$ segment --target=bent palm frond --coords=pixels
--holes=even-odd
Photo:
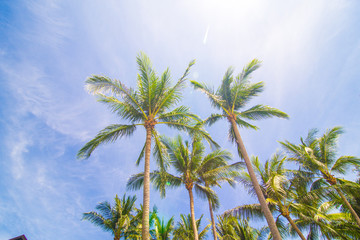
[[[88,142],[84,147],[80,149],[77,155],[78,159],[85,159],[89,158],[92,152],[101,144],[112,142],[116,141],[119,137],[130,136],[136,129],[137,124],[128,125],[114,124],[109,126],[108,126],[99,132],[95,137],[95,138]]]

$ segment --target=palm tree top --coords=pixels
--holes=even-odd
[[[220,85],[216,90],[204,83],[200,83],[195,81],[190,81],[194,88],[200,90],[206,94],[214,108],[221,110],[221,113],[212,113],[204,122],[209,125],[211,125],[221,119],[234,120],[238,126],[257,130],[258,127],[248,122],[248,120],[259,120],[273,117],[288,118],[289,116],[285,113],[275,108],[260,104],[254,106],[248,109],[244,109],[251,99],[256,96],[264,90],[264,82],[250,83],[251,73],[260,67],[260,60],[254,59],[244,67],[241,73],[234,77],[234,71],[232,67],[227,69]],[[234,141],[234,133],[231,127],[229,131],[229,136],[232,141]]]
[[[86,80],[86,89],[91,93],[98,96],[101,102],[109,103],[109,105],[112,110],[123,118],[132,122],[138,122],[146,120],[155,119],[157,115],[163,113],[175,105],[181,100],[182,94],[181,92],[185,86],[185,82],[189,73],[191,66],[193,66],[195,62],[194,60],[190,62],[187,68],[182,76],[174,86],[171,86],[171,77],[169,67],[164,71],[161,76],[157,76],[157,75],[148,56],[141,52],[137,57],[137,61],[139,72],[137,79],[137,89],[128,88],[120,81],[115,79],[113,80],[107,77],[97,75],[93,75]],[[120,97],[123,101],[119,101]]]
[[[202,121],[199,117],[191,113],[189,108],[184,106],[175,107],[182,98],[182,91],[184,87],[191,67],[194,65],[195,61],[190,62],[184,73],[174,85],[171,84],[171,77],[168,67],[159,77],[156,73],[149,58],[142,52],[137,56],[137,62],[139,70],[136,89],[126,87],[125,84],[118,80],[109,78],[105,76],[93,75],[86,80],[86,89],[92,94],[97,95],[98,101],[107,105],[111,110],[114,113],[124,120],[128,121],[128,124],[113,124],[108,126],[99,132],[97,136],[86,144],[79,152],[77,157],[83,159],[88,158],[91,154],[99,145],[104,143],[113,142],[119,138],[132,135],[138,126],[143,126],[147,129],[154,130],[155,125],[160,124],[164,124],[171,128],[188,131],[192,133],[198,132],[213,145],[218,146],[198,123]],[[153,132],[154,139],[158,135],[156,131]]]
[[[287,151],[290,155],[289,160],[301,163],[303,168],[301,169],[318,174],[325,175],[329,179],[333,179],[332,173],[337,174],[345,174],[349,167],[360,167],[360,158],[353,156],[343,156],[337,157],[338,140],[341,134],[344,132],[342,127],[337,126],[327,130],[321,137],[317,137],[318,130],[314,129],[310,130],[306,139],[300,138],[300,144],[296,145],[288,141],[280,142],[280,143]]]
[[[137,220],[133,214],[135,207],[136,196],[128,196],[128,197],[124,194],[121,200],[116,194],[115,198],[115,203],[112,207],[108,201],[101,202],[96,206],[97,212],[92,211],[83,214],[83,220],[87,220],[97,226],[101,227],[105,231],[110,231],[114,235],[116,239],[119,239],[122,235],[126,234],[132,222]]]

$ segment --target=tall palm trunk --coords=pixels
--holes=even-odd
[[[280,234],[278,230],[271,212],[270,211],[262,192],[253,169],[252,165],[246,150],[242,140],[238,129],[234,118],[230,118],[230,121],[234,130],[235,135],[237,143],[238,146],[244,158],[245,164],[246,162],[247,169],[256,192],[262,211],[263,212],[271,232],[274,240],[280,240],[282,239]]]
[[[336,184],[332,184],[336,190],[347,207],[348,208],[355,219],[358,226],[360,227],[360,219],[356,212],[355,211],[352,207],[351,205],[341,191]]]
[[[306,240],[306,239],[300,230],[295,223],[291,218],[289,215],[283,215],[289,222],[294,229],[298,234],[299,236],[302,240]]]
[[[190,189],[192,188],[188,189],[190,201],[190,202],[191,219],[193,228],[194,236],[194,240],[198,240],[198,233],[196,224],[194,208],[194,201],[192,189]]]
[[[208,199],[209,209],[211,218],[212,230],[213,235],[214,239],[215,240],[217,240],[216,228],[215,223],[213,212],[213,210],[211,202],[209,198]],[[208,187],[207,184],[206,187]]]
[[[147,126],[146,131],[146,137],[145,158],[144,174],[143,201],[143,207],[142,228],[142,240],[150,240],[149,225],[149,219],[150,197],[150,160],[151,146],[152,128]]]

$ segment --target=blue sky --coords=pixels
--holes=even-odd
[[[82,213],[93,209],[98,202],[106,200],[111,201],[116,194],[123,195],[128,176],[143,170],[134,164],[144,140],[144,132],[141,128],[133,137],[99,147],[88,161],[78,161],[75,157],[78,150],[102,128],[120,121],[83,89],[85,79],[92,74],[102,74],[122,81],[129,86],[135,86],[137,70],[135,57],[139,51],[147,52],[159,74],[169,65],[174,81],[180,76],[191,59],[198,60],[191,72],[190,78],[217,86],[227,68],[232,65],[238,73],[246,63],[256,57],[264,62],[262,67],[253,74],[253,81],[265,81],[266,87],[264,93],[249,104],[263,103],[281,109],[290,115],[290,120],[273,119],[259,122],[260,131],[241,130],[242,135],[249,153],[265,160],[279,148],[278,140],[290,140],[295,142],[311,128],[325,129],[339,125],[344,126],[346,132],[340,140],[340,153],[359,156],[360,114],[360,71],[358,65],[360,61],[360,3],[356,1],[235,1],[159,1],[127,1],[13,0],[0,2],[0,77],[2,89],[0,93],[0,240],[24,234],[31,240],[59,239],[112,239],[109,234],[81,220]],[[167,217],[189,212],[188,197],[185,191],[178,189],[171,192],[165,200],[161,200],[157,192],[151,192],[151,203],[157,205],[161,214]],[[239,185],[235,190],[224,186],[219,192],[222,205],[219,212],[241,204],[255,202]],[[182,103],[191,107],[192,111],[205,118],[213,111],[204,95],[187,87]],[[219,123],[208,130],[221,145],[235,154],[235,149],[227,140],[226,123]],[[206,202],[196,198],[196,217],[203,213],[209,219]],[[177,133],[160,127],[162,133],[172,135]],[[142,193],[138,191],[130,194],[137,194],[140,205]]]

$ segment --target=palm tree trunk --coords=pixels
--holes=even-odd
[[[355,211],[352,207],[351,205],[341,191],[336,185],[335,183],[334,185],[333,185],[336,190],[340,196],[347,207],[348,208],[355,219],[358,226],[360,227],[360,219],[356,212]]]
[[[289,222],[291,225],[295,230],[298,234],[299,236],[302,240],[306,240],[306,239],[300,230],[295,223],[291,218],[291,217],[287,215],[288,216],[284,216]]]
[[[212,228],[212,229],[214,240],[217,240],[216,228],[215,223],[213,212],[213,210],[211,202],[209,198],[208,197],[209,209],[211,218]]]
[[[196,224],[194,208],[194,201],[192,189],[189,189],[188,192],[189,192],[190,204],[191,218],[194,234],[194,240],[198,240],[198,233]]]
[[[252,165],[246,150],[240,135],[235,119],[231,118],[230,121],[234,130],[235,135],[237,143],[238,146],[244,158],[245,164],[246,162],[247,169],[256,192],[262,211],[263,212],[271,232],[274,240],[280,240],[282,239],[274,220],[274,219],[271,212],[270,211],[262,192],[253,169]]]
[[[150,161],[151,145],[152,129],[153,128],[150,127],[146,128],[146,137],[145,158],[144,174],[143,193],[143,208],[142,227],[142,240],[150,240],[149,225],[149,220],[150,198]]]

